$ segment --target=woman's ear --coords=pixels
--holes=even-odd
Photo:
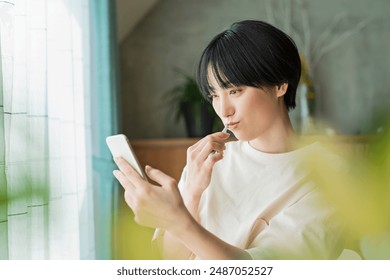
[[[288,88],[288,83],[283,83],[277,86],[276,87],[276,96],[279,97],[283,96],[286,92]]]

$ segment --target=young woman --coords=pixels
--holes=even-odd
[[[273,26],[261,21],[242,21],[233,24],[230,28],[214,37],[202,54],[198,69],[198,83],[205,97],[211,102],[216,113],[238,140],[227,142],[228,133],[218,132],[205,137],[188,149],[186,166],[179,183],[159,170],[146,166],[146,174],[161,186],[155,186],[143,180],[126,161],[120,158],[115,159],[119,169],[113,173],[125,189],[125,200],[134,212],[136,222],[142,225],[157,228],[154,240],[158,244],[164,258],[173,259],[330,259],[337,258],[342,249],[341,232],[331,210],[322,204],[319,191],[308,178],[308,173],[300,167],[305,155],[318,148],[317,144],[296,148],[296,138],[287,112],[295,106],[295,97],[301,71],[301,64],[297,49],[291,38]]]

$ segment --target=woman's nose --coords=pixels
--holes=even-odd
[[[225,98],[221,98],[220,107],[220,116],[224,118],[227,118],[234,114],[235,111],[234,108],[233,104],[230,101],[228,97],[223,97]]]

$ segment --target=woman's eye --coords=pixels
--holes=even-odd
[[[212,100],[218,97],[218,95],[214,94],[209,94],[208,97]]]
[[[238,89],[232,89],[232,91],[231,89],[229,93],[232,94],[236,94],[240,92],[240,90]]]

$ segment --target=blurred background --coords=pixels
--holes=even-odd
[[[212,37],[236,21],[246,19],[257,19],[267,21],[282,29],[294,39],[300,51],[304,67],[300,86],[297,95],[297,108],[289,114],[295,129],[308,139],[322,134],[321,140],[355,164],[361,161],[367,164],[378,165],[376,160],[368,162],[367,158],[373,138],[384,130],[390,106],[390,23],[387,14],[390,9],[390,2],[386,0],[332,0],[328,1],[314,0],[210,0],[163,0],[135,1],[117,0],[118,41],[120,50],[119,60],[120,67],[121,129],[133,142],[143,164],[150,163],[179,179],[181,168],[185,163],[185,149],[194,142],[188,136],[193,136],[179,101],[169,99],[169,95],[188,96],[192,94],[190,77],[195,78],[197,63],[203,49]],[[389,198],[388,185],[369,180],[361,189],[369,189],[377,195]],[[329,172],[322,166],[322,173],[327,174],[326,178],[336,178],[340,180],[337,184],[333,181],[333,187],[352,184],[359,190],[357,182],[345,182],[346,178]],[[339,206],[344,207],[346,200],[361,205],[362,201],[354,201],[348,193],[339,196]],[[389,221],[388,207],[378,209],[378,219]],[[220,129],[219,120],[215,119],[212,131]],[[361,213],[354,207],[356,216],[347,218],[355,221]],[[382,174],[386,182],[390,182],[386,172]],[[361,228],[370,227],[367,223],[362,222]],[[376,241],[383,248],[387,248],[382,241]],[[203,136],[201,127],[197,136]],[[358,193],[364,198],[368,193]],[[331,189],[327,181],[324,187]],[[380,257],[374,253],[370,258]],[[200,118],[199,113],[191,118]],[[357,244],[352,248],[359,251]],[[380,183],[379,192],[375,187]],[[360,239],[356,235],[351,239]],[[191,99],[192,103],[200,102]]]
[[[0,259],[155,259],[159,257],[149,244],[154,230],[136,226],[131,211],[124,203],[122,190],[111,174],[115,166],[105,143],[106,136],[122,133],[128,136],[142,165],[149,164],[178,179],[185,164],[186,149],[204,135],[220,129],[222,125],[201,97],[194,81],[197,63],[202,51],[213,36],[227,28],[235,21],[247,19],[263,20],[275,25],[291,36],[298,46],[304,67],[297,95],[297,107],[290,115],[295,129],[307,140],[320,139],[359,167],[355,181],[340,174],[334,176],[321,169],[325,188],[338,195],[338,199],[332,198],[350,220],[356,220],[360,212],[367,212],[362,197],[371,197],[371,216],[365,217],[359,227],[351,221],[356,250],[367,252],[361,256],[368,259],[389,258],[389,251],[390,214],[389,137],[387,125],[390,103],[390,28],[390,1],[385,0],[133,0],[0,0],[1,67],[0,71]],[[336,192],[331,186],[347,185],[346,192]],[[370,223],[374,215],[379,223]],[[372,225],[373,231],[361,229]],[[372,242],[371,236],[381,236]],[[354,188],[361,181],[364,185]]]
[[[235,21],[246,19],[258,19],[271,22],[292,36],[311,68],[310,72],[316,91],[316,108],[314,114],[324,120],[339,134],[350,134],[355,135],[372,133],[375,129],[374,120],[377,112],[385,109],[390,102],[389,82],[390,46],[389,38],[390,22],[386,17],[390,7],[389,1],[383,0],[368,1],[364,0],[322,1],[288,0],[250,0],[236,1],[232,0],[192,1],[169,0],[165,1],[122,1],[117,1],[120,55],[122,112],[121,118],[123,131],[133,139],[143,138],[180,137],[186,136],[183,123],[172,123],[169,118],[172,105],[163,106],[163,94],[184,81],[175,69],[180,69],[188,75],[194,76],[198,60],[203,49],[212,37],[226,28]],[[126,24],[126,19],[132,19],[132,4],[137,2],[139,6],[134,10],[139,20],[135,23]],[[295,111],[292,119],[298,119]]]

